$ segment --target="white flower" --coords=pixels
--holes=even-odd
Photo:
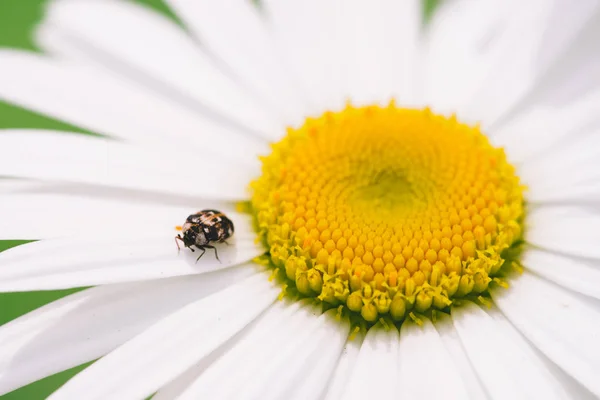
[[[600,395],[600,252],[598,107],[600,95],[596,73],[598,1],[537,0],[526,2],[456,0],[443,5],[427,30],[422,30],[418,1],[267,0],[257,9],[247,1],[168,0],[183,26],[138,5],[112,0],[65,0],[52,3],[35,39],[49,56],[10,50],[0,51],[0,98],[105,136],[14,129],[0,133],[0,174],[10,178],[1,181],[0,238],[40,240],[0,253],[0,290],[7,292],[95,286],[47,305],[0,327],[0,393],[5,393],[46,376],[100,358],[55,393],[52,399],[141,399],[158,392],[153,398],[332,399],[377,398],[436,399],[592,398]],[[441,312],[406,319],[399,331],[394,325],[377,323],[365,334],[354,334],[346,316],[336,319],[337,308],[323,313],[309,301],[280,300],[281,284],[268,278],[274,273],[251,262],[266,251],[257,241],[250,217],[235,210],[234,202],[248,199],[247,184],[261,174],[257,155],[269,153],[268,145],[283,138],[286,126],[301,126],[306,117],[343,109],[348,99],[356,106],[387,103],[393,97],[401,107],[431,106],[435,113],[456,113],[461,121],[478,122],[495,146],[503,147],[526,186],[525,249],[518,259],[525,271],[486,289],[481,305],[467,300],[447,313]],[[230,246],[218,246],[220,264],[209,251],[199,262],[186,248],[177,254],[173,227],[201,208],[220,208],[234,221],[236,232]]]

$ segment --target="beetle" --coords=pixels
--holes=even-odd
[[[180,250],[179,241],[187,248],[194,252],[193,246],[203,251],[198,257],[196,262],[203,256],[207,248],[214,249],[216,259],[220,262],[216,248],[211,243],[224,243],[229,244],[225,241],[234,234],[234,226],[232,221],[223,213],[217,210],[206,209],[190,215],[187,218],[181,229],[181,233],[174,237],[179,251]]]

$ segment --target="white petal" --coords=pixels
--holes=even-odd
[[[344,391],[352,373],[352,371],[359,354],[363,339],[362,334],[357,334],[350,337],[346,342],[330,382],[329,383],[323,400],[334,400],[341,399]]]
[[[527,162],[534,161],[536,156],[544,155],[551,157],[559,156],[562,152],[562,146],[579,142],[584,133],[588,131],[598,119],[598,104],[600,100],[600,89],[565,103],[546,102],[541,101],[526,109],[518,116],[490,131],[491,138],[495,145],[505,147],[510,161],[519,164],[524,163],[524,167],[528,167]]]
[[[447,351],[450,355],[457,371],[469,392],[469,398],[474,400],[481,399],[489,399],[481,382],[472,364],[468,358],[464,348],[454,327],[450,316],[444,313],[437,313],[437,318],[435,323],[435,327],[439,334]]]
[[[11,193],[17,193],[37,188],[41,185],[40,182],[35,181],[31,180],[18,179],[7,177],[0,177],[0,193],[4,194]]]
[[[547,177],[542,180],[537,179],[530,183],[526,181],[529,189],[526,194],[527,199],[532,204],[547,205],[566,204],[573,203],[571,204],[590,205],[596,203],[600,200],[600,181],[596,178],[591,182],[576,184],[571,184],[567,181],[564,186],[560,187],[560,179],[570,180],[577,177],[573,174],[569,175],[566,172],[557,177],[551,177],[550,179],[557,178],[551,186],[539,187],[534,183],[546,183]],[[585,174],[592,173],[596,173],[588,168]]]
[[[221,349],[228,347],[226,343],[206,357],[199,363],[198,363],[175,379],[159,389],[151,398],[154,400],[168,400],[177,399],[189,386],[206,368],[214,363],[222,354]]]
[[[399,379],[399,388],[401,393],[400,398],[430,399],[435,400],[442,398],[459,399],[465,399],[469,397],[468,392],[461,376],[436,329],[428,319],[422,317],[422,327],[410,321],[405,321],[401,327],[398,358],[400,364]]]
[[[206,369],[182,394],[178,394],[178,399],[204,397],[224,399],[229,398],[234,398],[239,395],[239,388],[253,378],[256,371],[256,365],[263,365],[269,363],[291,337],[302,328],[303,323],[316,320],[318,313],[314,308],[303,303],[284,300],[277,302],[243,332],[239,341],[224,355]],[[252,360],[252,362],[240,362],[240,360]]]
[[[17,178],[0,178],[0,193],[18,196],[61,196],[81,199],[86,198],[97,200],[113,201],[122,205],[130,205],[134,202],[142,207],[146,205],[152,205],[159,208],[166,207],[185,207],[185,214],[202,209],[203,205],[212,209],[216,208],[228,213],[235,208],[233,202],[201,199],[197,196],[189,196],[182,194],[171,194],[167,193],[97,185],[89,184],[56,182]]]
[[[511,279],[509,289],[495,288],[491,292],[495,303],[517,329],[546,356],[597,396],[600,396],[600,383],[598,379],[600,372],[600,348],[597,344],[600,330],[600,314],[598,307],[570,292],[544,280],[528,272],[524,272],[521,276]]]
[[[287,68],[275,50],[273,40],[266,28],[258,9],[252,2],[240,0],[207,1],[167,0],[168,5],[172,8],[209,52],[216,55],[230,71],[271,107],[279,112],[287,124],[294,124],[302,120],[309,110],[308,103],[302,96]]]
[[[305,307],[296,313],[297,306],[279,306],[268,311],[263,320],[257,321],[255,329],[242,339],[238,345],[211,367],[179,398],[184,399],[193,399],[206,397],[223,399],[239,397],[239,393],[244,393],[245,398],[260,398],[269,399],[292,398],[307,399],[318,398],[332,372],[348,334],[349,326],[348,321],[336,321],[334,311],[319,316],[319,312],[312,307]],[[240,360],[252,360],[252,363],[240,363]],[[259,370],[254,369],[256,365],[262,365]],[[273,376],[277,376],[277,381],[272,380]]]
[[[525,356],[529,357],[533,365],[532,367],[537,371],[548,371],[552,376],[552,381],[556,382],[557,394],[564,398],[590,399],[594,397],[584,387],[567,375],[559,367],[546,357],[527,341],[502,313],[494,306],[488,313],[499,324],[502,329],[504,338],[508,339],[520,347],[519,353],[521,357]],[[522,371],[524,377],[527,373]]]
[[[480,90],[470,101],[465,112],[470,115],[476,115],[487,124],[491,123],[511,111],[523,97],[533,89],[556,62],[577,39],[578,35],[598,11],[600,3],[595,0],[580,1],[575,4],[569,1],[559,0],[549,1],[542,0],[528,2],[525,7],[519,7],[519,13],[523,14],[522,19],[513,14],[512,19],[517,27],[512,31],[505,34],[498,45],[500,49],[493,60],[493,65]]]
[[[350,325],[347,319],[340,320],[336,318],[337,310],[329,310],[318,318],[319,322],[316,331],[310,332],[303,330],[290,337],[291,341],[296,342],[295,346],[280,356],[278,365],[272,365],[261,374],[262,380],[252,380],[252,384],[248,391],[242,389],[244,393],[254,394],[259,397],[266,399],[276,400],[284,398],[302,400],[320,398],[330,378],[348,336]],[[275,375],[279,376],[275,382],[271,378]]]
[[[452,309],[452,320],[468,356],[487,392],[493,399],[528,399],[533,398],[556,399],[564,399],[569,398],[564,390],[556,381],[552,374],[526,341],[506,322],[498,311],[493,309],[485,311],[471,302]]]
[[[397,392],[397,381],[399,373],[399,367],[397,359],[399,335],[394,325],[386,329],[379,324],[371,328],[367,333],[347,384],[344,394],[341,398],[346,399],[387,398],[394,396]]]
[[[342,87],[344,83],[341,74],[344,64],[339,51],[343,37],[337,28],[339,16],[337,3],[333,1],[305,0],[293,0],[287,1],[269,0],[260,3],[268,21],[268,27],[278,50],[282,55],[293,72],[299,78],[299,82],[306,91],[310,99],[310,107],[307,112],[312,115],[317,115],[326,110],[337,110],[343,108],[346,103],[346,94]]]
[[[203,257],[196,262],[199,252],[193,253],[183,248],[179,253],[174,238],[175,232],[148,233],[144,232],[114,232],[112,236],[94,236],[92,231],[89,235],[77,238],[51,239],[22,245],[0,253],[0,291],[17,291],[42,290],[90,286],[102,284],[154,279],[185,275],[200,274],[231,267],[248,261],[265,252],[260,244],[255,243],[255,235],[251,232],[248,219],[234,214],[228,214],[236,224],[236,232],[229,245],[217,244],[217,250],[221,261],[216,260],[213,250],[209,249]]]
[[[556,147],[546,152],[542,155],[526,162],[520,168],[519,175],[528,187],[527,197],[529,201],[538,203],[574,200],[586,201],[591,197],[582,195],[576,189],[585,188],[593,189],[600,181],[600,131],[596,130],[584,135],[580,133],[568,137],[568,142],[558,143]]]
[[[0,327],[0,393],[5,393],[44,377],[98,358],[113,350],[160,319],[191,302],[212,294],[256,272],[255,266],[245,266],[197,276],[172,278],[149,282],[100,286],[71,295],[40,308]]]
[[[586,209],[562,206],[554,207],[541,207],[531,210],[527,217],[528,227],[525,236],[526,242],[550,251],[581,257],[600,258],[600,246],[598,246],[598,232],[600,232],[600,216]]]
[[[573,102],[600,88],[600,72],[598,68],[600,61],[600,43],[597,39],[600,32],[600,24],[598,24],[600,13],[596,12],[591,21],[583,27],[576,40],[571,43],[567,50],[557,61],[543,79],[527,97],[518,108],[518,112],[528,112],[527,103],[535,107],[538,103],[553,104],[558,108],[562,106],[569,107],[569,103]]]
[[[239,363],[238,361],[247,357],[244,352],[252,351],[254,356],[263,354],[273,348],[272,335],[279,333],[279,329],[285,326],[289,316],[300,308],[301,304],[297,302],[292,303],[284,299],[275,303],[249,325],[229,341],[193,367],[158,391],[153,398],[164,400],[176,398],[180,399],[183,393],[189,394],[206,392],[207,380],[209,387],[215,388],[224,389],[223,385],[212,386],[215,379],[225,379],[237,381],[236,377],[247,375],[247,371],[253,367],[253,363]],[[240,375],[238,370],[247,369]],[[225,376],[221,376],[224,372]]]
[[[540,276],[572,290],[595,298],[600,299],[600,264],[591,262],[555,254],[536,249],[527,249],[522,256],[521,263],[529,270]]]
[[[483,121],[488,127],[508,112],[542,79],[552,65],[566,51],[598,9],[598,2],[593,0],[578,2],[574,7],[572,2],[539,0],[525,3],[505,1],[496,3],[498,8],[466,1],[447,6],[447,12],[437,17],[451,20],[444,30],[436,32],[440,42],[439,49],[445,44],[444,57],[432,57],[437,69],[446,69],[446,60],[453,66],[458,63],[450,61],[453,56],[459,60],[458,66],[445,75],[451,81],[456,77],[452,73],[459,69],[458,75],[472,83],[459,91],[461,80],[457,78],[455,90],[446,93],[465,93],[452,103],[470,120]],[[434,87],[436,94],[448,89],[446,85]],[[469,55],[465,57],[459,51],[453,51],[453,45]],[[452,34],[453,27],[462,32]],[[468,38],[467,42],[461,42],[460,38]],[[454,16],[465,14],[461,19]],[[555,29],[558,23],[561,29]],[[469,39],[468,34],[474,35]]]
[[[112,0],[63,0],[50,3],[44,23],[37,32],[38,43],[45,49],[60,55],[109,68],[114,72],[133,80],[186,107],[202,109],[230,119],[250,129],[257,134],[272,138],[279,136],[283,124],[274,119],[239,87],[221,72],[216,65],[182,29],[169,19],[144,7],[131,3]]]
[[[77,134],[64,133],[53,131],[6,130],[0,132],[0,169],[6,175],[62,182],[72,182],[141,190],[228,200],[243,199],[247,198],[247,185],[259,173],[258,160],[255,169],[229,163],[225,160],[214,157],[192,158],[180,153],[151,150],[107,139]]]
[[[490,46],[486,45],[487,41],[494,38],[494,33],[500,32],[508,15],[508,1],[495,1],[481,2],[462,0],[457,0],[450,2],[442,2],[437,9],[427,27],[427,39],[425,51],[425,62],[423,75],[424,93],[426,102],[437,110],[444,112],[456,112],[460,105],[464,105],[476,90],[479,82],[485,74],[485,67],[490,56]]]
[[[213,365],[239,343],[263,318],[260,316],[247,326],[220,346],[179,376],[160,388],[152,397],[153,400],[166,400],[179,399],[182,393],[186,391],[188,388],[205,370]],[[265,315],[266,311],[262,315]]]
[[[249,134],[226,127],[208,119],[199,111],[184,108],[134,83],[110,73],[93,67],[60,60],[50,59],[36,54],[3,49],[0,53],[0,99],[40,112],[101,134],[117,137],[126,141],[180,152],[182,157],[201,157],[207,153],[229,162],[236,162],[243,165],[255,163],[256,155],[267,151],[266,143],[262,139],[252,138]]]
[[[102,199],[61,194],[11,194],[4,197],[0,209],[0,240],[21,239],[42,239],[84,235],[91,231],[98,235],[109,235],[113,232],[122,230],[123,226],[135,227],[140,231],[172,231],[177,222],[182,223],[190,209],[183,207],[160,206],[118,201],[113,199]]]
[[[419,66],[417,62],[417,41],[421,23],[421,2],[413,0],[398,1],[390,0],[377,0],[366,2],[358,0],[339,1],[339,27],[343,40],[340,51],[344,65],[339,72],[345,76],[346,93],[354,104],[362,105],[376,103],[384,104],[394,97],[402,104],[413,105],[415,98],[415,85],[417,81],[415,74]]]
[[[226,289],[187,306],[165,318],[111,353],[93,364],[67,383],[49,398],[56,400],[76,398],[101,399],[118,394],[118,398],[142,398],[148,396],[192,366],[246,326],[274,301],[280,290],[268,280],[268,274],[260,273]]]
[[[352,1],[337,2],[333,1],[304,0],[286,1],[271,0],[263,3],[278,47],[311,96],[311,101],[315,106],[315,113],[342,108],[348,98],[355,104],[383,103],[396,96],[402,104],[409,104],[413,99],[415,78],[417,33],[420,27],[420,3],[414,0],[402,1],[375,0],[367,3]]]
[[[546,206],[569,204],[587,206],[592,206],[600,200],[600,182],[595,177],[593,181],[560,188],[552,187],[539,188],[531,183],[531,188],[526,195],[528,200],[530,199],[531,204]],[[571,179],[574,175],[568,176],[564,173],[561,178]],[[588,170],[588,172],[593,172]]]

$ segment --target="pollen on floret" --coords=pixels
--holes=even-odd
[[[502,149],[493,147],[478,127],[461,123],[454,117],[435,115],[429,110],[402,109],[392,103],[388,106],[347,107],[339,112],[327,112],[318,118],[308,119],[297,129],[290,128],[282,140],[272,145],[272,153],[262,158],[262,175],[251,184],[252,198],[249,209],[253,214],[260,237],[269,249],[268,263],[288,280],[287,291],[314,298],[327,306],[345,310],[369,325],[383,319],[400,322],[409,316],[447,309],[457,298],[484,298],[489,285],[505,283],[498,276],[507,259],[507,251],[521,242],[524,213],[523,187]]]

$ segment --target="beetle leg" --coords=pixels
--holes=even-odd
[[[199,249],[203,251],[202,252],[198,257],[196,261],[196,264],[202,256],[203,256],[206,251],[206,249],[204,247],[198,246]]]
[[[213,249],[214,250],[216,259],[220,262],[221,262],[218,256],[217,250],[215,246],[209,245],[205,245],[204,247]]]
[[[179,253],[180,250],[179,241],[183,241],[180,235],[179,234],[175,236],[175,242],[177,246],[178,250]]]

